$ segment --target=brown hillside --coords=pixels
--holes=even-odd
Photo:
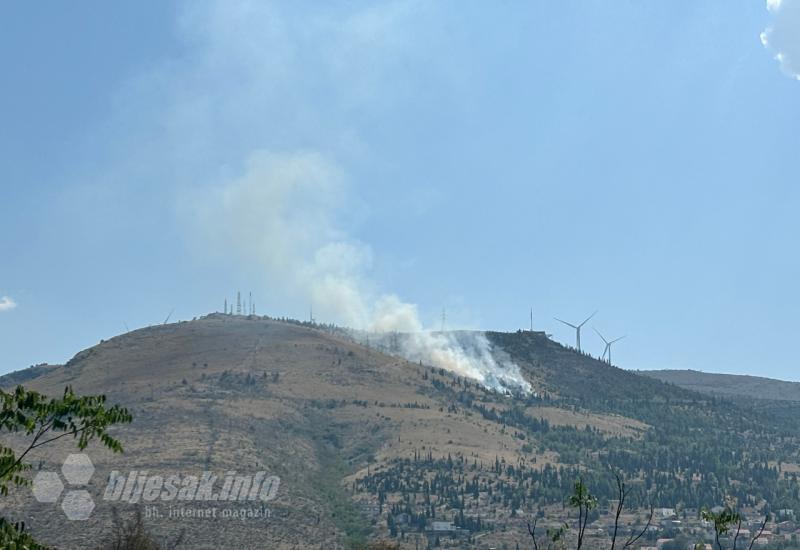
[[[68,384],[81,394],[105,393],[111,401],[131,408],[135,423],[115,431],[125,446],[124,455],[113,455],[93,445],[88,451],[97,468],[89,489],[98,501],[110,470],[136,470],[162,474],[236,471],[245,474],[263,469],[282,478],[278,498],[270,503],[272,517],[267,520],[202,520],[148,519],[155,532],[170,535],[186,528],[191,548],[249,548],[330,547],[345,539],[343,518],[355,513],[342,478],[354,479],[392,459],[425,453],[437,457],[451,455],[489,463],[499,458],[512,464],[520,459],[522,441],[491,421],[449,410],[451,402],[431,389],[429,375],[450,383],[454,377],[374,351],[323,331],[264,319],[213,315],[200,320],[142,329],[113,338],[78,354],[63,367],[40,369],[25,381],[26,386],[55,396]],[[14,502],[1,513],[26,522],[37,538],[63,548],[89,548],[110,531],[111,504],[101,501],[87,522],[67,521],[55,505],[32,502],[27,489],[17,489]],[[43,450],[41,469],[56,471],[71,447],[67,444]],[[554,455],[539,455],[537,465],[554,461]],[[120,503],[120,512],[130,512],[133,506]],[[167,516],[170,506],[162,504],[160,513]]]

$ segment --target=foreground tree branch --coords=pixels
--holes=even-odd
[[[104,446],[115,452],[122,452],[122,445],[106,431],[113,425],[132,422],[132,417],[128,410],[117,405],[107,408],[105,396],[77,396],[70,387],[65,388],[62,398],[48,398],[42,394],[18,386],[11,393],[0,389],[0,432],[23,434],[30,438],[22,452],[18,456],[11,447],[0,444],[0,495],[7,496],[10,486],[23,486],[31,483],[22,473],[31,469],[31,465],[23,460],[34,450],[68,436],[77,439],[77,449],[84,450],[93,439],[99,439]],[[13,524],[0,517],[0,548],[26,548],[33,550],[44,548],[33,540],[25,531],[24,524]]]

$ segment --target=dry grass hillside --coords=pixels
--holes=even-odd
[[[359,514],[357,510],[338,510],[351,502],[341,479],[387,461],[420,453],[459,456],[486,462],[518,460],[523,442],[495,422],[452,412],[447,396],[431,390],[430,377],[452,382],[453,376],[379,353],[323,331],[264,319],[214,315],[199,320],[141,329],[113,338],[78,354],[67,365],[19,372],[2,380],[5,387],[22,381],[28,387],[55,396],[68,384],[81,394],[106,393],[110,402],[129,406],[135,419],[132,425],[115,430],[125,447],[124,455],[113,455],[95,446],[88,450],[98,469],[92,480],[93,492],[99,496],[110,470],[136,470],[159,474],[265,470],[282,478],[278,499],[271,503],[272,518],[265,521],[147,519],[156,533],[170,534],[187,527],[190,547],[288,548],[309,545],[329,547],[347,538],[337,514]],[[5,503],[4,514],[26,521],[32,531],[44,541],[65,548],[85,548],[109,531],[111,505],[101,502],[88,522],[67,522],[55,506],[32,502],[25,490],[18,490],[15,504]],[[53,470],[71,449],[68,444],[42,450],[42,469]],[[539,463],[556,460],[545,453]]]
[[[563,501],[577,475],[584,477],[597,491],[604,506],[592,535],[598,548],[604,547],[602,532],[606,504],[613,495],[609,467],[617,468],[648,491],[647,483],[659,483],[651,496],[659,506],[713,502],[724,488],[710,487],[702,474],[693,488],[683,481],[727,445],[741,449],[740,420],[727,405],[712,410],[701,395],[613,367],[564,347],[537,333],[486,333],[496,352],[509,355],[538,392],[529,396],[504,396],[428,365],[408,362],[355,343],[342,332],[261,318],[213,314],[198,320],[146,328],[126,333],[79,353],[64,366],[40,366],[0,378],[4,389],[23,382],[29,388],[56,396],[69,384],[79,394],[102,394],[132,410],[134,423],[114,430],[126,450],[119,456],[94,446],[87,450],[97,468],[88,488],[98,506],[87,521],[68,521],[56,504],[37,503],[25,487],[0,502],[2,515],[24,522],[41,541],[65,549],[94,548],[111,532],[114,507],[124,516],[134,513],[136,505],[101,500],[110,471],[137,471],[155,475],[248,474],[262,470],[281,478],[277,498],[268,503],[269,518],[220,518],[224,510],[253,504],[140,502],[148,526],[158,537],[174,537],[184,530],[187,548],[360,548],[384,539],[405,548],[425,548],[440,538],[431,531],[434,521],[452,521],[456,530],[438,540],[443,548],[525,546],[528,537],[524,519],[537,511],[553,518],[553,526],[564,519]],[[748,460],[724,465],[731,480],[750,478],[758,490],[778,492]],[[56,471],[72,447],[65,441],[34,456],[35,470]],[[748,426],[748,446],[775,439],[753,419]],[[217,518],[176,518],[169,515],[186,508],[217,509]],[[705,430],[705,421],[720,426],[718,440],[695,436]],[[778,448],[768,459],[796,463]],[[752,491],[751,486],[736,482],[736,491]]]

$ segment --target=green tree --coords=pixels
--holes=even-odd
[[[715,535],[715,544],[721,550],[722,548],[720,541],[720,537],[727,535],[734,525],[737,525],[736,534],[737,539],[740,530],[742,518],[740,514],[734,511],[727,505],[722,511],[715,513],[704,508],[701,512],[702,518],[706,521],[713,523]],[[736,537],[734,540],[734,548],[736,544]]]
[[[733,510],[730,506],[726,506],[723,510],[715,513],[705,508],[701,510],[701,515],[704,520],[713,523],[715,535],[715,544],[719,550],[723,550],[720,537],[727,535],[735,524],[736,530],[732,545],[732,550],[737,550],[737,546],[741,528],[742,519],[741,514]],[[748,550],[751,550],[757,539],[759,539],[765,528],[766,524],[769,520],[769,515],[767,514],[762,523],[760,529],[750,541]]]
[[[585,530],[592,512],[597,508],[598,500],[588,489],[581,477],[573,485],[573,492],[567,501],[570,506],[579,510],[577,549],[583,548]],[[617,507],[615,517],[611,542],[611,550],[616,547],[619,530],[619,520],[628,497],[630,493],[621,475],[614,472],[618,493]],[[570,526],[565,523],[555,530],[547,529],[546,546],[547,550],[566,548],[565,536]],[[646,525],[639,531],[631,530],[627,539],[621,547],[626,550],[638,542],[641,537],[645,535],[652,522],[654,510],[650,505],[650,513]],[[534,550],[539,550],[540,546],[536,533],[537,522],[539,518],[527,522],[528,531],[533,543]]]
[[[22,474],[31,469],[31,464],[25,460],[31,452],[40,447],[66,437],[76,439],[77,449],[84,450],[93,439],[99,439],[103,445],[114,452],[122,452],[122,444],[106,432],[113,425],[132,422],[132,417],[128,410],[117,405],[106,407],[106,396],[77,396],[69,386],[61,398],[49,398],[40,393],[18,386],[12,391],[0,390],[0,433],[21,434],[28,439],[19,455],[10,447],[0,442],[0,495],[7,496],[10,486],[25,486],[32,482]],[[24,524],[14,524],[0,517],[0,548],[37,550],[43,547],[35,542],[24,530]]]
[[[580,550],[582,547],[586,527],[589,521],[589,513],[597,507],[598,501],[595,495],[591,494],[581,477],[574,484],[573,493],[568,500],[569,505],[574,508],[577,508],[579,512],[577,549]]]

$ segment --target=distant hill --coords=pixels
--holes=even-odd
[[[756,376],[707,373],[692,370],[655,370],[651,371],[637,371],[638,374],[654,378],[687,389],[709,394],[744,397],[748,398],[800,402],[800,383],[784,381]]]
[[[0,377],[0,387],[5,387],[20,384],[25,384],[30,380],[37,378],[59,367],[59,365],[39,364],[1,376]]]
[[[557,520],[575,479],[581,476],[600,499],[602,511],[616,495],[612,470],[621,471],[635,487],[628,505],[696,508],[721,503],[727,495],[744,503],[768,501],[773,508],[800,508],[800,499],[785,477],[800,468],[796,415],[787,409],[778,416],[747,404],[723,400],[606,364],[533,332],[486,332],[493,353],[515,362],[537,393],[513,396],[489,391],[473,380],[359,344],[339,329],[259,317],[213,314],[197,320],[145,328],[120,335],[81,352],[63,366],[43,366],[0,377],[0,388],[20,384],[55,396],[68,384],[82,394],[102,393],[131,409],[135,422],[114,432],[126,447],[124,455],[113,455],[94,446],[87,450],[97,469],[87,490],[99,500],[110,472],[135,470],[160,475],[266,471],[281,478],[278,498],[268,504],[272,516],[267,521],[167,518],[166,514],[179,503],[159,503],[162,517],[147,517],[147,524],[161,536],[187,529],[187,548],[364,548],[363,542],[388,539],[404,548],[425,548],[432,520],[454,523],[455,547],[530,547],[525,519],[540,510]],[[101,502],[87,522],[67,521],[56,505],[35,502],[25,487],[0,500],[0,514],[22,521],[43,541],[64,549],[93,547],[111,528],[111,503]],[[61,442],[36,454],[37,468],[55,472],[72,446]],[[121,512],[132,512],[133,505],[118,504]]]

